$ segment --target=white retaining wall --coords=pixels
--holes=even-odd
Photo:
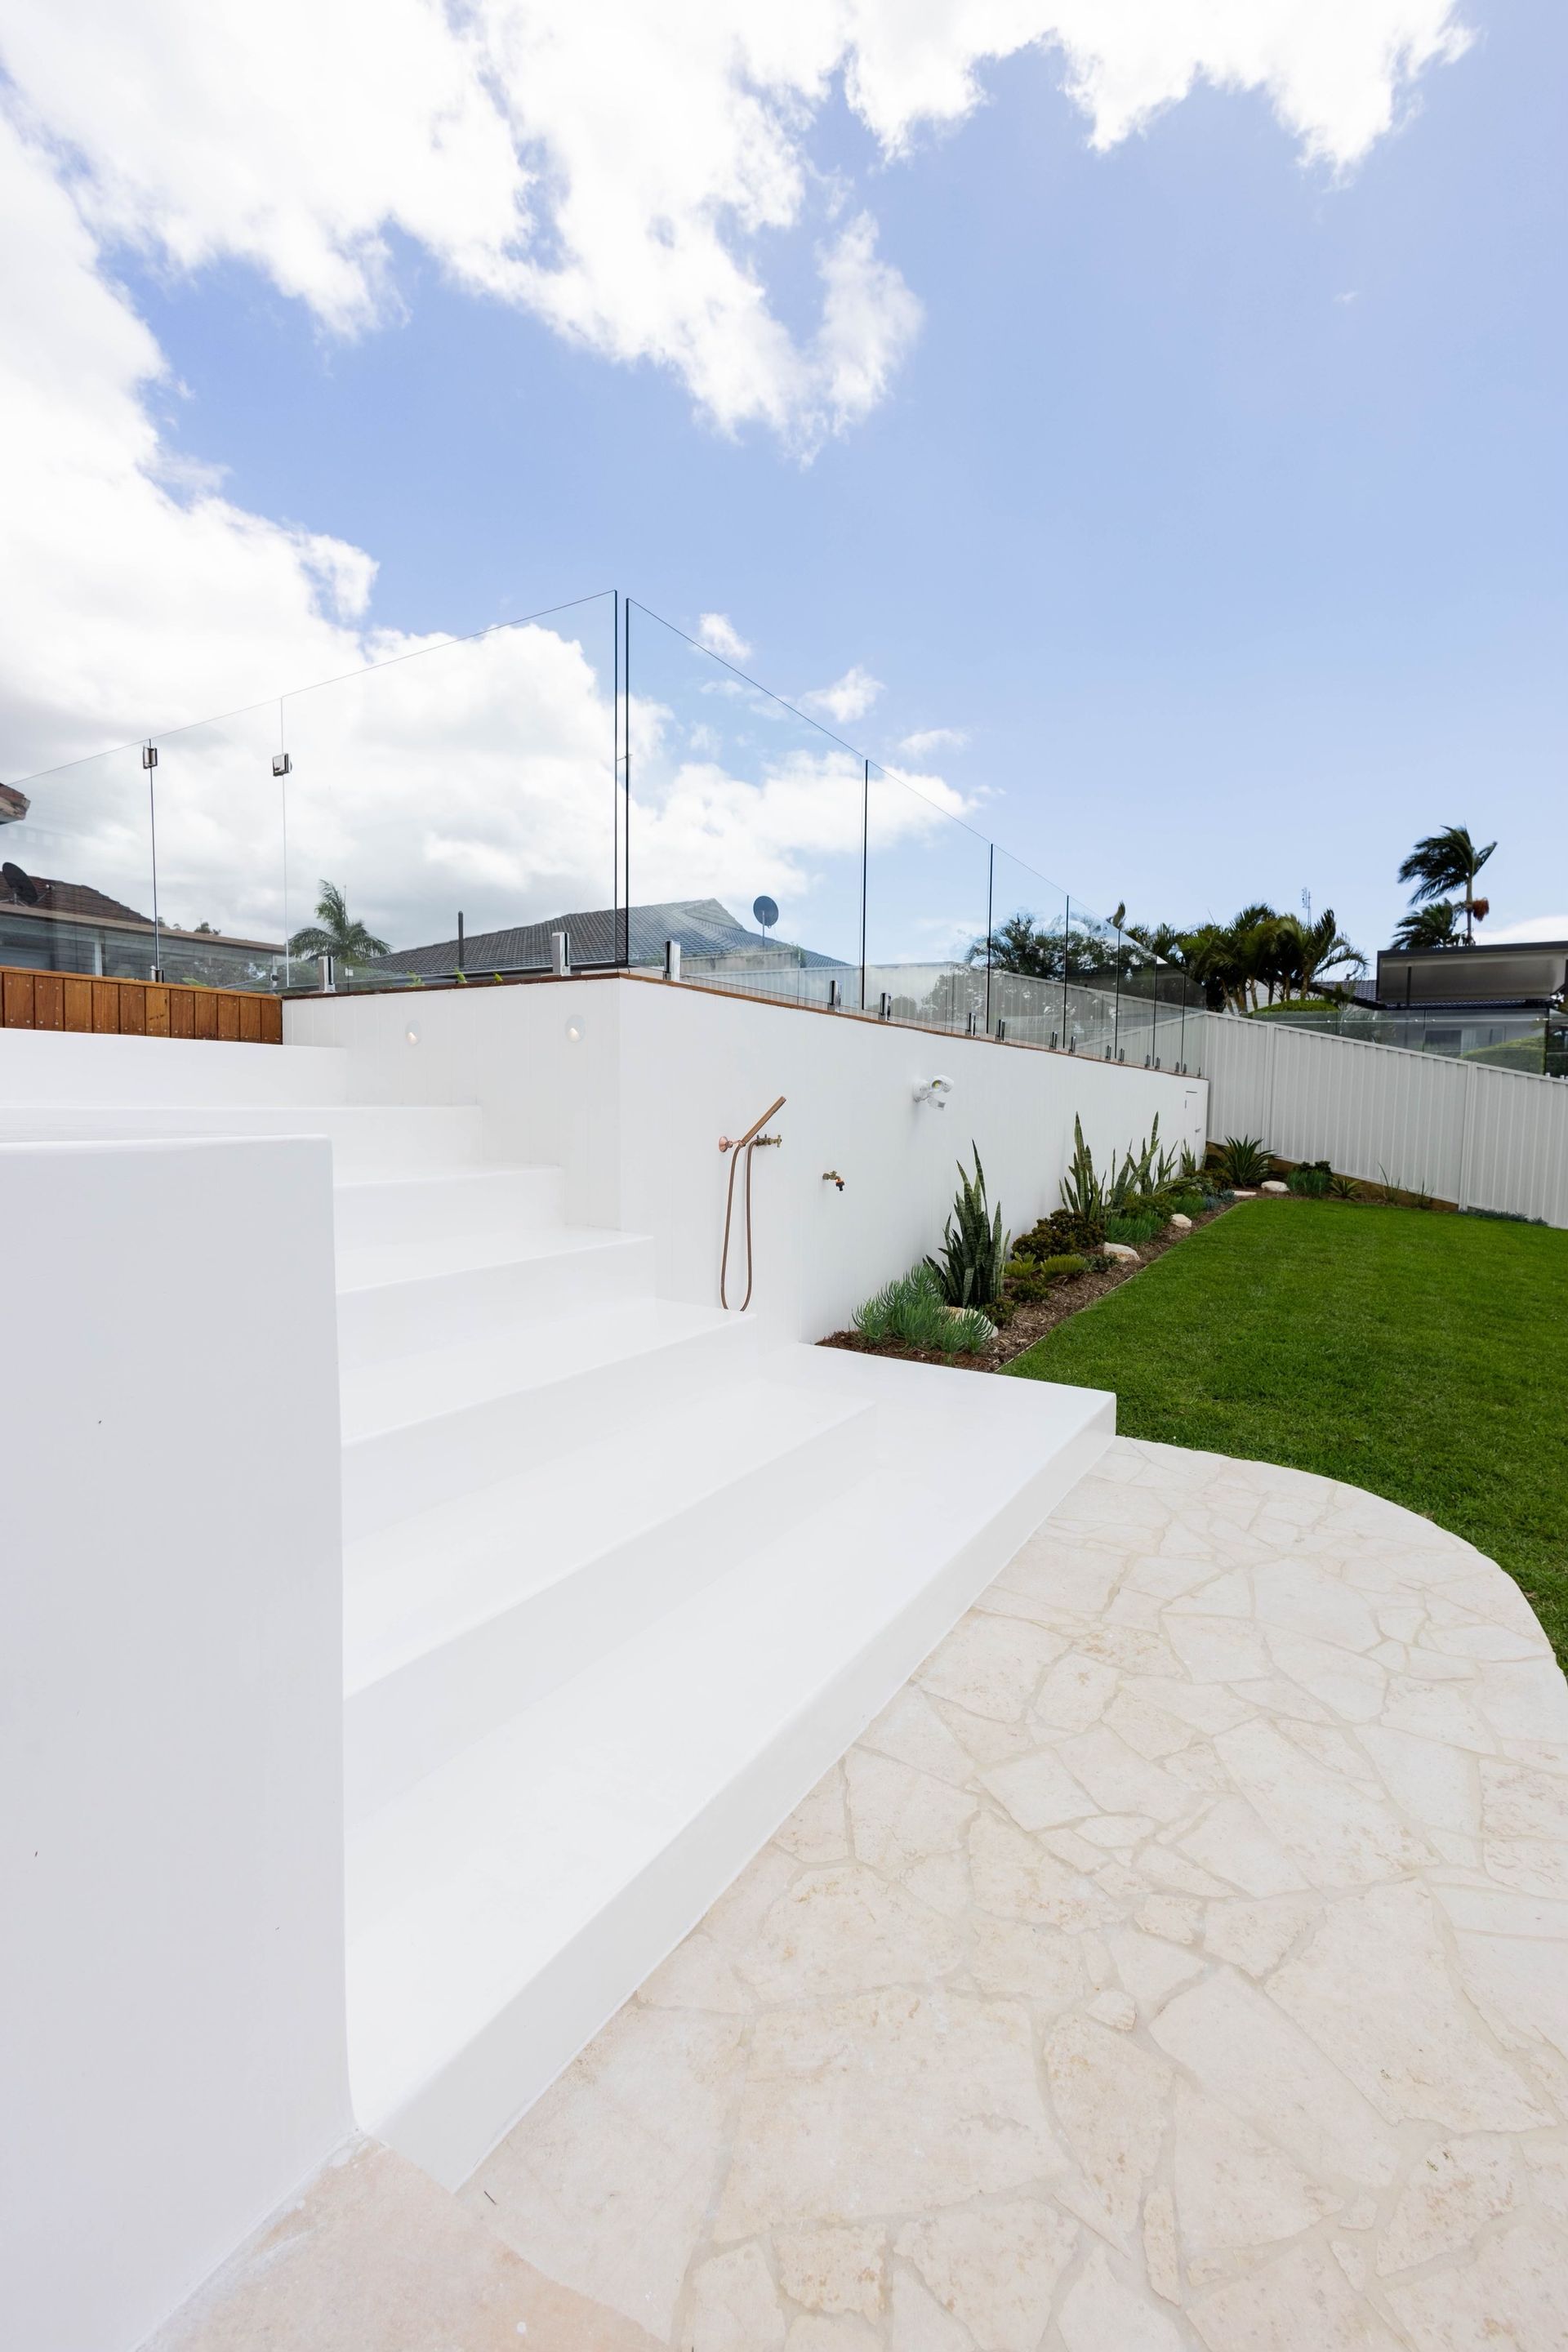
[[[1198,1017],[1203,1070],[1209,1083],[1208,1135],[1256,1135],[1279,1156],[1291,1160],[1328,1159],[1339,1172],[1478,1208],[1511,1213],[1568,1228],[1568,1082],[1256,1021],[1205,1014]]]
[[[0,1146],[0,1229],[5,1236],[5,1487],[0,1529],[0,2343],[13,2352],[130,2352],[351,2133],[344,2028],[339,1456],[329,1147],[320,1140],[37,1144]],[[26,1036],[2,1073],[47,1100],[47,1066],[80,1076],[101,1040]]]
[[[356,1100],[480,1102],[491,1157],[563,1163],[573,1220],[652,1234],[663,1295],[716,1304],[728,1160],[717,1149],[720,1134],[739,1135],[781,1094],[787,1106],[770,1124],[784,1145],[757,1154],[753,1174],[758,1281],[752,1304],[777,1338],[815,1339],[845,1324],[857,1303],[938,1243],[957,1185],[956,1162],[978,1144],[992,1201],[1016,1233],[1057,1205],[1078,1114],[1098,1161],[1145,1138],[1158,1114],[1163,1143],[1204,1148],[1205,1089],[1201,1080],[639,978],[605,976],[486,989],[289,1001],[284,1011],[289,1042],[349,1047],[350,1087]],[[915,1087],[939,1074],[953,1081],[947,1109],[916,1103]],[[823,1179],[830,1170],[846,1179],[843,1192]]]

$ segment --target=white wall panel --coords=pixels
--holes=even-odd
[[[1209,1133],[1216,1140],[1230,1135],[1260,1135],[1269,1149],[1289,1160],[1329,1159],[1339,1172],[1458,1202],[1568,1225],[1568,1082],[1254,1021],[1205,1014],[1189,1018],[1190,1057],[1209,1080]]]
[[[663,1295],[716,1304],[729,1160],[717,1150],[720,1133],[739,1134],[782,1093],[784,1149],[761,1154],[753,1174],[758,1277],[754,1304],[780,1337],[813,1339],[845,1323],[859,1300],[938,1244],[957,1182],[956,1162],[979,1147],[992,1199],[1016,1234],[1058,1205],[1077,1116],[1099,1163],[1144,1139],[1158,1116],[1163,1143],[1203,1150],[1205,1089],[1199,1078],[652,980],[585,977],[504,988],[293,1000],[284,1009],[289,1041],[349,1047],[351,1091],[361,1100],[479,1102],[491,1156],[562,1164],[573,1219],[651,1234]],[[917,1102],[916,1087],[941,1073],[952,1081],[949,1108]]]
[[[323,1139],[40,1144],[0,1147],[0,1215],[7,1235],[6,1490],[0,1560],[0,2340],[8,2352],[130,2352],[351,2133],[343,1984],[341,1560],[331,1162]],[[56,1035],[56,1049],[133,1042]]]

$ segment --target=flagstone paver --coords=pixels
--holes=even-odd
[[[359,2144],[175,2318],[157,2352],[479,2352],[526,2338],[531,2352],[1526,2352],[1568,2351],[1568,1688],[1517,1588],[1460,1540],[1359,1490],[1286,1470],[1120,1440],[671,1956],[453,2199],[386,2150]]]
[[[668,1961],[502,2144],[462,2194],[467,2209],[541,2274],[679,2352],[1565,2352],[1568,2324],[1568,1692],[1523,1597],[1468,1546],[1395,1507],[1325,1478],[1122,1440],[1059,1508]]]

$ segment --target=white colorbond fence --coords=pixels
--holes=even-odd
[[[1337,1172],[1472,1207],[1509,1213],[1568,1228],[1568,1082],[1240,1018],[1188,1014],[1188,1042],[1202,1039],[1192,1066],[1208,1078],[1210,1139],[1253,1134],[1281,1158],[1292,1160],[1328,1159]]]

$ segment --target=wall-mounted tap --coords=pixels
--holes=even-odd
[[[845,1187],[845,1179],[836,1171],[823,1171],[822,1181],[833,1183],[842,1192]]]
[[[916,1103],[928,1103],[939,1108],[945,1108],[952,1090],[952,1081],[945,1076],[936,1076],[926,1081],[917,1083],[913,1089],[913,1098]]]

